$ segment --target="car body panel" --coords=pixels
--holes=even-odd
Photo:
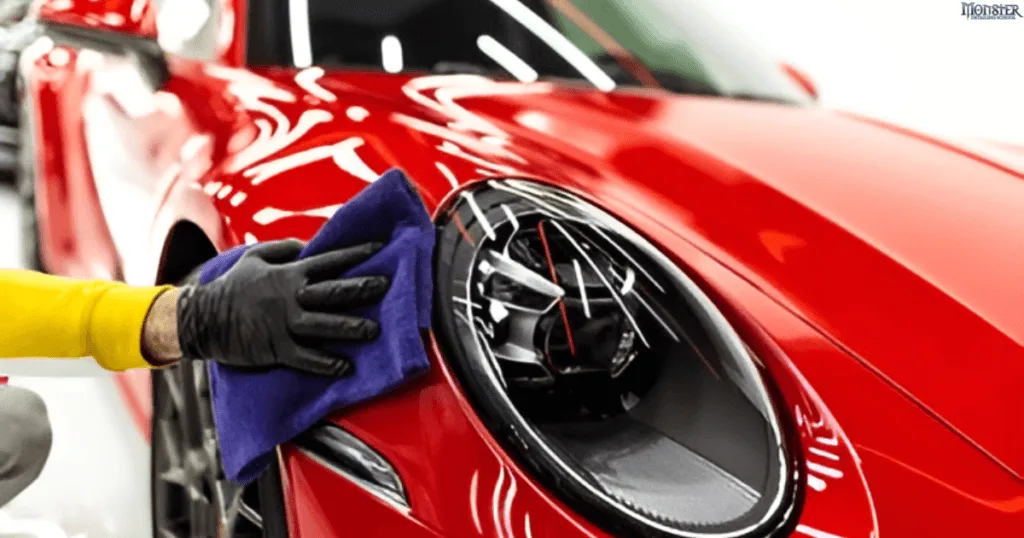
[[[395,102],[386,120],[371,112],[365,122],[397,123],[428,139],[417,155],[433,150],[447,158],[439,161],[458,180],[463,169],[476,165],[469,177],[506,174],[551,179],[556,159],[565,184],[606,203],[628,189],[636,201],[632,210],[660,211],[673,220],[685,215],[682,234],[711,245],[855,356],[1019,476],[1024,468],[1024,436],[1000,425],[1024,419],[1024,410],[990,414],[1024,388],[1024,318],[1018,315],[1024,287],[1015,284],[1017,267],[1024,266],[1024,236],[1017,225],[1024,194],[1022,176],[897,130],[822,110],[724,102],[705,98],[607,97],[614,109],[591,107],[592,93],[533,88],[432,77],[449,93],[468,97],[438,100],[431,113],[448,106],[443,121]],[[339,158],[366,180],[391,162],[410,168],[404,159],[390,160],[379,133],[395,148],[407,134],[376,124],[363,124],[378,137]],[[372,76],[339,78],[319,83],[321,92],[337,86],[339,102],[358,103],[358,93],[396,95],[398,89],[376,86]],[[240,226],[238,233],[259,237],[268,217],[223,207]],[[435,178],[424,193],[429,202],[447,195],[443,171],[426,165],[417,182]],[[339,187],[339,198],[320,190],[312,201],[285,209],[333,206],[356,187]],[[529,113],[547,119],[546,132],[520,128],[510,133],[501,129]],[[359,133],[334,126],[334,133],[318,137],[316,149],[352,141]],[[477,140],[444,126],[460,116],[479,120]],[[968,402],[952,395],[949,379],[986,389]],[[299,162],[321,150],[304,147],[295,154],[285,150],[278,159]],[[332,166],[319,160],[303,168],[313,175]],[[269,212],[260,200],[283,200],[279,193],[254,199],[264,216]],[[421,78],[406,84],[402,93],[411,94],[410,85],[430,85]],[[273,177],[249,170],[255,184]],[[536,147],[548,150],[541,161],[530,150]]]
[[[609,158],[632,184],[646,186],[659,205],[670,205],[687,216],[685,229],[729,257],[813,323],[1019,474],[1024,470],[1024,436],[1000,426],[1024,418],[1005,404],[1024,387],[1024,319],[1019,314],[1024,288],[1018,284],[1017,268],[1024,266],[1024,238],[1019,225],[1024,186],[1020,176],[899,133],[823,111],[803,111],[767,106],[683,102],[638,131],[656,132],[643,147],[633,146]],[[951,392],[950,380],[985,390],[965,401]],[[651,200],[638,202],[635,209],[652,208]]]
[[[39,0],[38,5],[39,19],[85,27],[101,27],[128,34],[149,37],[156,37],[155,12],[155,3],[148,1],[119,1],[107,2],[100,6],[86,0]]]
[[[35,137],[40,148],[38,194],[45,262],[56,273],[150,284],[159,281],[169,232],[182,220],[198,225],[218,250],[256,241],[312,236],[333,211],[389,167],[400,166],[413,178],[430,211],[444,211],[457,188],[492,177],[519,177],[544,181],[573,191],[633,225],[696,278],[762,360],[781,393],[777,405],[790,416],[800,461],[801,501],[793,531],[804,536],[1017,536],[1024,525],[1024,437],[1012,425],[1024,418],[1016,402],[1024,372],[1021,286],[1013,268],[1024,265],[1020,214],[1024,185],[1015,164],[875,122],[818,109],[628,90],[606,94],[568,85],[498,83],[475,75],[417,76],[338,71],[239,68],[240,39],[225,38],[217,63],[171,59],[171,80],[141,108],[125,107],[124,63],[87,57],[63,46],[40,53],[31,61],[30,93],[38,121]],[[431,335],[425,336],[434,369],[416,384],[331,418],[388,458],[408,485],[412,511],[403,512],[381,502],[291,446],[281,449],[290,532],[296,538],[352,533],[367,536],[605,536],[538,485],[492,438],[457,385]],[[117,377],[142,431],[149,435],[149,372],[130,372]],[[108,192],[137,189],[131,204],[103,202]],[[131,32],[148,33],[145,18],[123,13],[126,2],[111,10],[136,23]],[[103,7],[81,1],[79,17],[102,14]],[[87,137],[108,138],[111,147],[90,146]],[[224,3],[243,14],[243,2]]]

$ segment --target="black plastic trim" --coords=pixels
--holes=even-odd
[[[332,423],[324,422],[303,433],[294,442],[301,452],[379,498],[401,510],[408,510],[410,506],[405,486],[395,469],[387,459],[370,446],[351,433]]]

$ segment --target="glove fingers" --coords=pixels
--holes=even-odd
[[[246,250],[242,257],[257,257],[271,264],[277,264],[290,262],[295,260],[305,245],[303,242],[296,239],[285,239],[258,244],[253,246]]]
[[[333,311],[353,308],[372,304],[381,300],[390,286],[390,282],[387,277],[377,276],[363,276],[344,279],[329,280],[305,286],[297,292],[297,300],[302,307],[309,310]]]
[[[374,321],[358,317],[316,312],[303,312],[289,323],[290,332],[294,335],[303,338],[331,340],[347,340],[368,341],[377,338],[380,332],[379,324]]]
[[[375,254],[383,247],[382,243],[374,242],[341,249],[309,257],[297,262],[300,268],[310,281],[315,281],[338,277],[347,270],[367,260]]]
[[[348,359],[342,356],[331,356],[321,351],[303,347],[299,347],[292,356],[287,359],[284,365],[291,368],[322,376],[342,377],[351,373],[352,365]]]

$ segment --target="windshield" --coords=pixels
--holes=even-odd
[[[626,86],[645,86],[680,93],[759,99],[791,103],[808,102],[806,94],[782,72],[777,63],[746,43],[730,29],[720,25],[693,0],[304,0],[285,2],[264,0],[265,8],[254,7],[250,14],[249,63],[382,70],[387,72],[472,73],[531,82],[540,79],[581,81],[606,91]]]

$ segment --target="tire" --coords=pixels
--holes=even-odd
[[[45,271],[41,253],[41,242],[36,204],[36,174],[35,170],[36,157],[34,145],[34,128],[28,103],[23,100],[19,105],[19,144],[15,180],[21,214],[20,219],[20,227],[23,262],[27,268],[38,271]]]
[[[227,481],[221,464],[219,446],[213,420],[207,363],[199,361],[188,361],[165,370],[152,371],[153,411],[151,426],[151,489],[153,538],[288,538],[280,470],[276,459],[258,480],[241,487]],[[185,282],[197,281],[197,272],[193,271]]]

